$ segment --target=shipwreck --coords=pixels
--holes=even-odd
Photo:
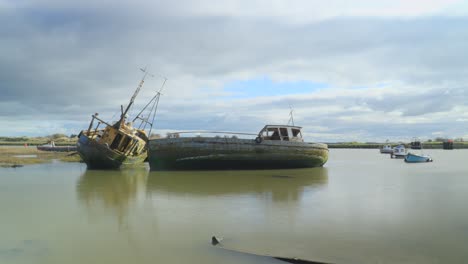
[[[134,104],[136,98],[145,81],[145,79],[149,74],[146,69],[141,69],[144,74],[129,103],[125,109],[121,105],[121,110],[120,119],[116,122],[111,124],[98,117],[97,113],[93,115],[91,121],[87,130],[83,130],[78,134],[77,150],[82,159],[87,165],[88,169],[117,169],[122,166],[143,163],[147,158],[147,146],[153,125],[156,112],[158,106],[162,88],[164,87],[166,80],[165,78],[160,90],[156,94],[132,120],[128,115],[129,111]],[[138,127],[133,125],[139,123]],[[104,128],[100,128],[102,124]]]

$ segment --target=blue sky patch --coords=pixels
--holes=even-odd
[[[247,98],[263,96],[276,96],[296,94],[301,94],[313,92],[322,89],[329,87],[329,85],[325,83],[318,83],[307,81],[294,81],[278,82],[274,81],[267,77],[262,77],[253,79],[237,81],[229,83],[224,87],[224,91],[227,92],[232,93],[231,98]]]

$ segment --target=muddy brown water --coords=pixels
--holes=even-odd
[[[150,172],[144,167],[115,171],[88,171],[84,164],[55,162],[50,164],[30,165],[20,168],[0,168],[0,263],[112,263],[116,264],[139,263],[283,263],[275,259],[238,253],[213,247],[210,243],[212,235],[223,237],[222,243],[228,247],[263,254],[294,257],[333,263],[468,263],[468,150],[426,150],[426,154],[432,155],[434,163],[406,164],[401,160],[391,159],[375,150],[354,150],[332,149],[328,163],[323,168],[262,171],[216,171]]]

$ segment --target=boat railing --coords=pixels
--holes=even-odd
[[[101,124],[104,124],[108,126],[112,126],[112,125],[103,120],[99,118],[97,113],[93,115],[92,114],[92,119],[86,132],[86,135],[91,136],[96,135]],[[96,120],[99,122],[95,125],[94,126],[94,121]]]
[[[211,137],[215,135],[214,137],[225,138],[252,138],[252,136],[256,136],[259,134],[249,133],[234,132],[222,131],[205,131],[201,130],[199,131],[191,131],[171,132],[167,133],[166,138],[177,138],[181,137],[181,135],[184,137],[188,137],[192,136],[199,137],[207,136]]]

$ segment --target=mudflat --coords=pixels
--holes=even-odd
[[[62,152],[40,151],[34,146],[0,146],[0,167],[20,167],[23,165],[45,163],[51,162],[54,160],[58,160],[66,162],[79,162],[81,157],[75,152]]]

